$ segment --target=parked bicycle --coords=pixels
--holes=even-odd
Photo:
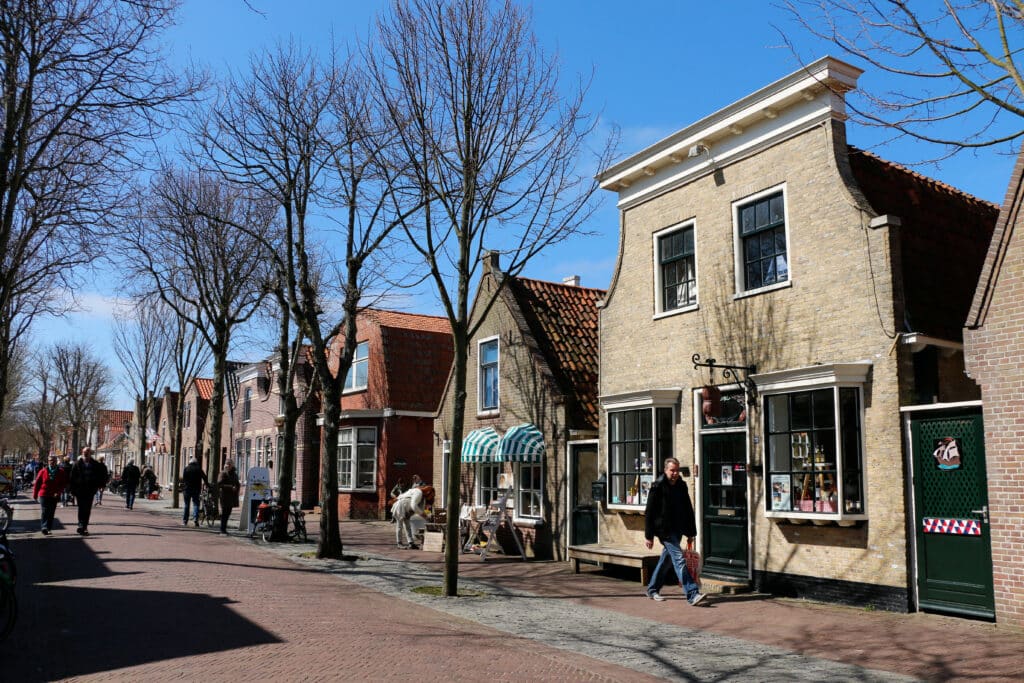
[[[275,527],[282,513],[286,518],[288,541],[308,542],[308,537],[305,522],[305,515],[297,501],[291,501],[290,508],[290,513],[283,508],[276,499],[261,503],[257,509],[257,515],[250,534],[250,538],[254,538],[258,535],[266,542],[270,541]]]
[[[13,518],[13,507],[9,504],[7,496],[0,497],[0,534],[5,535]]]
[[[17,619],[18,607],[15,589],[17,570],[13,553],[9,547],[6,534],[0,534],[0,641],[4,640],[12,632]]]
[[[211,527],[219,521],[219,514],[217,497],[210,487],[205,487],[200,495],[200,509],[198,515],[199,520],[201,524],[205,523],[207,527]]]

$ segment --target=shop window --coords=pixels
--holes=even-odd
[[[376,442],[376,428],[367,427],[339,429],[338,458],[338,474],[339,490],[371,490],[375,488]]]
[[[645,506],[647,495],[654,480],[662,471],[665,458],[672,456],[673,409],[664,407],[617,411],[608,413],[609,431],[609,485],[608,502],[613,505]]]

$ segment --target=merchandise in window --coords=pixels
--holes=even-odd
[[[744,275],[743,286],[744,292],[784,282],[788,279],[788,258],[786,242],[786,230],[783,192],[778,192],[740,207],[738,211],[738,226],[741,243],[742,271]]]
[[[542,491],[542,464],[520,464],[517,481],[516,516],[526,518],[539,518],[543,515],[541,511]]]
[[[658,407],[614,412],[609,413],[609,503],[615,505],[644,505],[651,485],[663,468],[664,459],[672,455],[673,408]]]
[[[338,480],[340,489],[373,489],[375,485],[376,443],[376,428],[359,427],[339,430],[338,459]]]
[[[498,352],[499,348],[497,339],[482,342],[479,346],[479,374],[480,396],[480,410],[494,410],[498,408],[498,390],[499,386],[498,363]]]
[[[344,391],[366,389],[368,385],[368,342],[364,341],[357,344],[350,368],[346,377]]]
[[[768,471],[766,509],[773,512],[834,513],[864,514],[862,481],[861,416],[859,389],[847,387],[835,387],[823,389],[765,396]]]
[[[695,304],[697,300],[697,290],[695,270],[694,231],[693,226],[658,237],[658,260],[660,265],[661,311],[665,312]]]

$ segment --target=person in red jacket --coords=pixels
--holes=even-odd
[[[69,483],[69,475],[67,470],[61,466],[55,454],[49,454],[47,466],[41,469],[34,480],[33,499],[39,501],[41,505],[41,530],[44,535],[49,535],[52,529],[56,507],[60,499],[61,494],[67,487]]]

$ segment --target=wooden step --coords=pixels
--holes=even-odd
[[[718,579],[706,576],[702,576],[700,581],[701,585],[701,591],[706,594],[718,594],[733,595],[743,593],[751,592],[752,588],[750,582],[732,579]]]

